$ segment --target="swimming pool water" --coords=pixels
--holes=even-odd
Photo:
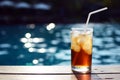
[[[42,65],[40,66],[47,65],[70,65],[71,58],[70,43],[70,29],[73,27],[81,27],[85,25],[83,24],[62,24],[48,23],[46,24],[38,24],[18,25],[0,25],[0,65]],[[105,23],[104,24],[98,23],[93,23],[89,24],[89,26],[94,28],[93,45],[93,50],[92,61],[93,65],[98,64],[102,65],[115,64],[120,64],[120,24],[116,23],[115,24]]]

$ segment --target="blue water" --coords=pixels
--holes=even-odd
[[[70,45],[70,29],[73,27],[79,27],[84,26],[84,24],[53,24],[47,23],[49,24],[38,24],[18,25],[0,25],[0,65],[44,65],[70,65],[71,58]],[[120,64],[120,24],[116,23],[103,23],[105,24],[97,23],[92,23],[88,25],[94,28],[93,45],[93,50],[92,61],[93,65],[99,64],[100,65],[116,64]]]

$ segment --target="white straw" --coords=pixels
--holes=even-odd
[[[88,26],[88,25],[91,15],[105,10],[109,8],[106,7],[101,9],[100,9],[90,12],[87,19],[85,27],[85,31],[86,29]]]

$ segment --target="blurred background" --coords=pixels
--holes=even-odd
[[[70,29],[73,27],[80,27],[84,26],[89,12],[93,11],[94,10],[102,8],[107,6],[108,10],[92,15],[90,21],[89,26],[94,28],[93,45],[93,54],[92,59],[93,65],[101,65],[116,64],[120,64],[120,53],[119,55],[120,49],[120,13],[119,4],[120,4],[119,0],[66,0],[0,0],[0,65],[24,65],[28,66],[39,65],[43,66],[46,65],[70,65],[71,61],[70,40]]]

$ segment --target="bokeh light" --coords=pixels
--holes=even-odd
[[[31,52],[35,52],[35,48],[29,48],[28,51]]]
[[[26,38],[30,38],[31,36],[31,34],[30,33],[26,33],[25,36]]]
[[[55,27],[55,23],[51,23],[47,25],[46,28],[48,31],[54,29]]]
[[[34,63],[32,64],[38,64],[40,62],[36,59],[35,58],[32,62]]]
[[[37,43],[45,41],[44,40],[44,38],[34,38],[33,37],[32,42]]]
[[[28,48],[32,47],[32,43],[26,43],[25,42],[24,47]]]
[[[41,53],[45,53],[46,51],[46,49],[44,48],[38,49],[38,52]]]

